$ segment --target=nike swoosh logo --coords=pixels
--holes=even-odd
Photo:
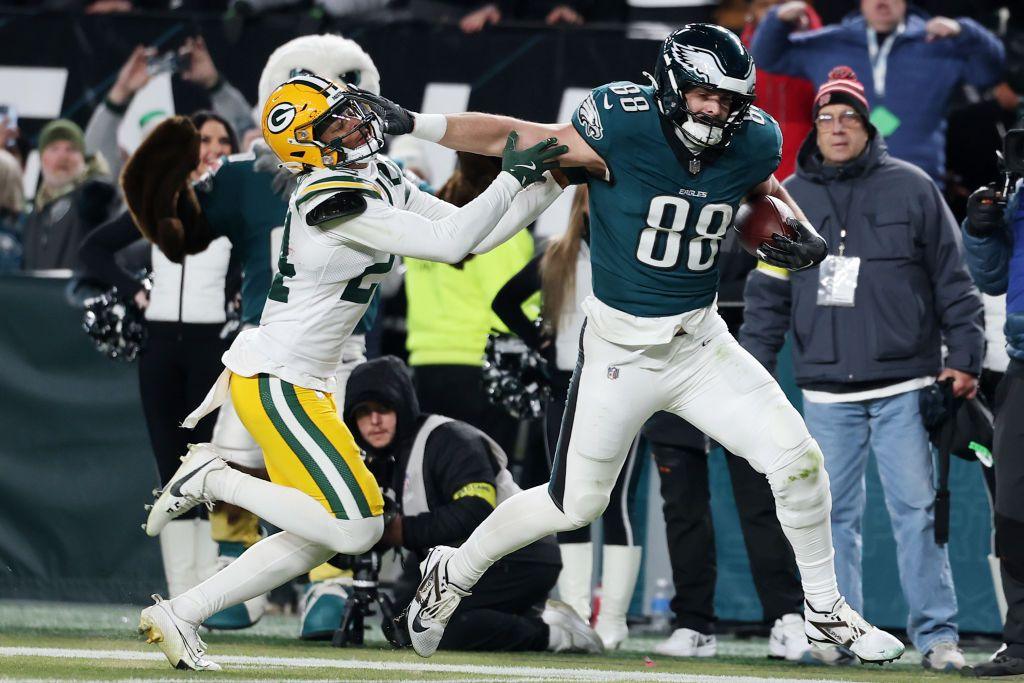
[[[516,165],[517,168],[522,168],[530,170],[534,170],[537,168],[536,167],[535,163],[528,164],[530,165],[520,164]]]
[[[808,621],[811,625],[818,629],[820,633],[828,638],[832,641],[845,647],[849,647],[853,641],[852,637],[848,638],[842,643],[833,629],[838,629],[847,627],[846,622],[839,621],[837,622],[823,622]]]
[[[203,467],[199,467],[175,482],[171,487],[170,492],[173,496],[180,497],[181,495],[181,486],[206,466],[204,465]]]
[[[703,347],[707,346],[710,342],[712,340],[708,339],[701,343],[702,348]]]
[[[422,626],[419,617],[419,613],[410,623],[411,630],[417,633],[424,633],[428,631],[429,627]]]
[[[606,93],[604,96],[603,105],[605,109],[611,109],[613,105],[609,103],[608,96]]]

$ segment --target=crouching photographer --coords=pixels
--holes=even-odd
[[[420,581],[418,565],[433,545],[460,545],[500,502],[519,490],[508,471],[506,454],[483,432],[463,422],[421,412],[407,367],[396,357],[384,357],[362,364],[353,371],[346,388],[344,420],[366,455],[367,464],[383,489],[394,491],[397,512],[387,525],[379,546],[409,550],[405,571],[395,586],[396,605],[409,604]],[[522,548],[494,565],[458,607],[440,643],[441,649],[491,651],[569,651],[598,652],[603,649],[598,635],[567,605],[545,599],[557,580],[561,567],[560,554],[552,536]]]

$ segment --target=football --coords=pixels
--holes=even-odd
[[[774,234],[782,234],[793,239],[797,234],[786,222],[786,218],[794,218],[792,211],[784,202],[772,196],[762,195],[753,197],[739,209],[734,225],[738,233],[741,245],[750,254],[756,256],[757,249],[763,244],[770,241]]]

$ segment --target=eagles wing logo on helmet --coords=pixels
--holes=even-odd
[[[603,136],[603,128],[598,108],[591,93],[580,106],[578,110],[578,117],[585,130],[586,135],[595,140],[600,140]]]
[[[267,123],[268,130],[273,133],[279,133],[287,128],[295,118],[296,112],[295,106],[288,102],[283,102],[274,106],[268,114]]]
[[[702,77],[704,82],[714,85],[718,84],[725,76],[725,70],[714,53],[697,47],[672,42],[672,57],[679,65],[689,69]]]

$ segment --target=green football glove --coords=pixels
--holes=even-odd
[[[512,131],[509,135],[502,157],[502,170],[509,173],[524,187],[541,180],[544,172],[559,167],[557,157],[568,152],[568,147],[564,145],[557,145],[557,138],[548,138],[531,147],[521,150],[516,149],[519,137],[516,131]]]

